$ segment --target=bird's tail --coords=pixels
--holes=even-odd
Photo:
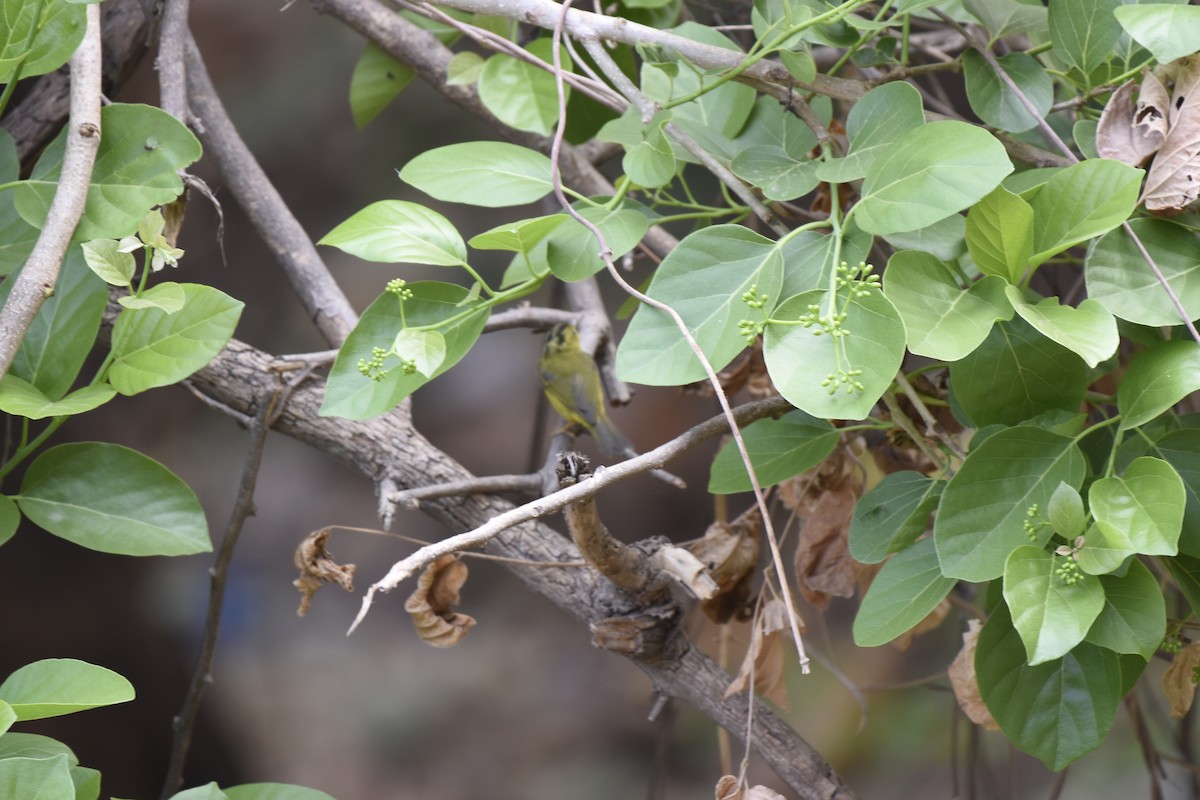
[[[637,455],[630,441],[616,427],[606,415],[599,417],[594,428],[594,433],[598,446],[605,455],[611,457],[627,457]]]

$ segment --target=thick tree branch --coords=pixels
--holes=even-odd
[[[187,96],[187,80],[185,68],[185,54],[189,37],[188,24],[189,0],[164,0],[160,22],[158,52],[155,62],[159,75],[161,108],[185,123],[189,123]]]
[[[366,421],[327,418],[316,415],[325,391],[322,383],[298,387],[280,414],[276,429],[341,460],[373,481],[393,480],[398,487],[407,488],[471,479],[470,473],[423,438],[407,418],[394,413]],[[580,620],[590,623],[640,610],[637,599],[619,590],[592,570],[551,567],[545,563],[578,562],[578,550],[560,534],[532,520],[503,531],[485,546],[488,553],[528,562],[542,562],[541,566],[510,562],[504,566],[528,586]],[[662,693],[687,700],[738,737],[744,737],[745,698],[721,699],[730,677],[694,648],[683,646],[669,658],[639,663]],[[753,747],[802,797],[847,800],[853,796],[828,765],[803,739],[761,703],[754,713]],[[272,357],[236,340],[211,363],[192,378],[193,386],[235,414],[254,414],[254,401],[275,384],[269,369]],[[511,504],[495,496],[479,495],[422,502],[423,512],[453,529],[470,530],[514,508]],[[704,424],[713,428],[712,435],[727,427],[723,416]]]
[[[75,229],[83,214],[101,133],[101,54],[100,11],[97,5],[87,5],[86,10],[86,30],[83,40],[71,58],[70,113],[60,178],[43,226],[33,250],[17,278],[0,314],[0,377],[6,373],[38,310],[46,299],[52,295],[63,259]]]

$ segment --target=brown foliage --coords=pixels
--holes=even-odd
[[[299,578],[292,583],[303,595],[296,613],[302,617],[307,614],[313,597],[324,583],[335,583],[347,591],[353,592],[353,582],[356,566],[352,564],[340,565],[335,562],[325,545],[331,533],[331,528],[322,528],[307,535],[298,546],[294,555],[294,562],[299,572]]]
[[[1163,676],[1163,687],[1171,708],[1171,717],[1180,718],[1189,713],[1195,697],[1197,686],[1197,670],[1200,670],[1200,641],[1186,646],[1177,653]]]
[[[453,554],[440,557],[426,568],[418,580],[417,587],[405,602],[405,611],[411,616],[420,638],[433,647],[446,648],[456,645],[476,623],[474,618],[451,610],[460,602],[460,591],[468,576],[468,567]]]
[[[786,632],[789,627],[787,609],[782,600],[774,599],[764,604],[754,623],[750,647],[744,659],[738,674],[726,690],[725,696],[729,697],[748,688],[753,680],[754,690],[776,703],[780,707],[786,710],[789,705],[784,677]]]
[[[948,673],[959,706],[970,720],[986,729],[995,731],[1000,729],[981,697],[978,686],[975,668],[975,658],[978,636],[982,626],[981,620],[971,619],[968,623],[968,629],[963,635],[963,647],[950,666]]]

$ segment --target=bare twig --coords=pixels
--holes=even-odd
[[[161,108],[186,124],[190,123],[187,99],[187,78],[185,70],[185,55],[188,37],[188,15],[190,0],[165,0],[159,25],[158,53],[155,62],[159,77]]]
[[[0,376],[6,374],[39,308],[53,293],[59,271],[73,233],[85,209],[90,181],[101,135],[101,39],[99,6],[89,4],[86,8],[86,26],[84,38],[71,58],[70,111],[61,175],[45,221],[33,250],[17,278],[0,314]]]
[[[527,305],[522,305],[517,307],[493,314],[489,317],[484,327],[484,333],[523,327],[534,328],[547,328],[558,323],[575,323],[579,315],[574,312],[553,308],[538,307]]]
[[[173,741],[169,764],[160,798],[165,800],[175,794],[182,782],[184,768],[201,700],[212,679],[212,670],[220,628],[223,600],[233,553],[246,519],[254,514],[253,498],[266,438],[279,400],[279,391],[262,401],[249,426],[249,440],[237,497],[213,566],[210,570],[210,594],[200,655],[179,714],[173,720]]]
[[[339,346],[357,322],[357,316],[341,289],[332,277],[308,235],[291,212],[234,127],[216,93],[194,40],[189,37],[187,51],[188,94],[192,112],[202,124],[200,136],[208,152],[214,155],[226,183],[260,235],[284,269],[293,288],[320,332],[331,345]]]
[[[967,456],[957,441],[947,435],[942,427],[933,416],[926,405],[902,371],[899,371],[895,379],[896,383],[904,393],[926,425],[926,435],[936,438],[944,444],[957,457],[961,459]]]
[[[645,454],[597,472],[589,481],[557,491],[547,496],[497,515],[473,530],[447,538],[423,548],[393,565],[386,575],[368,589],[361,608],[347,633],[352,633],[365,617],[373,602],[376,593],[390,591],[416,572],[443,555],[478,546],[511,528],[559,511],[568,504],[593,495],[612,484],[660,466],[681,453],[728,430],[729,423],[723,414],[700,424],[672,440]],[[735,425],[743,425],[757,419],[778,414],[791,407],[783,398],[771,398],[741,406],[733,412]]]
[[[474,494],[515,492],[527,494],[535,494],[541,491],[543,486],[541,473],[528,474],[486,476],[472,479],[401,490],[391,493],[386,499],[392,503],[407,510],[417,510],[422,500],[462,496]]]

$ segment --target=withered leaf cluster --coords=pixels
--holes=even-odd
[[[302,595],[297,614],[303,618],[308,612],[313,597],[324,583],[332,583],[340,586],[347,591],[353,592],[353,580],[356,568],[354,564],[341,565],[335,562],[326,547],[331,532],[331,528],[323,528],[311,533],[302,540],[294,554],[294,563],[299,571],[299,577],[292,583]]]
[[[705,565],[718,588],[717,594],[702,603],[702,610],[714,623],[723,624],[735,618],[742,619],[748,618],[752,579],[758,563],[761,547],[761,516],[755,506],[730,523],[718,521],[709,526],[702,538],[689,545],[688,549]]]
[[[983,624],[977,619],[971,619],[968,624],[968,630],[963,633],[963,647],[950,666],[948,673],[959,706],[970,720],[986,729],[995,731],[1000,729],[981,697],[975,669],[975,659],[978,636]]]
[[[1200,55],[1193,55],[1173,62],[1145,75],[1134,102],[1134,81],[1126,82],[1112,95],[1103,112],[1097,128],[1096,144],[1098,155],[1141,168],[1153,156],[1140,201],[1149,212],[1167,216],[1178,214],[1194,203],[1200,193]]]
[[[754,622],[750,647],[744,659],[738,674],[726,690],[725,696],[729,697],[753,685],[753,689],[786,711],[790,707],[785,682],[785,647],[789,625],[786,605],[779,599],[772,599],[764,604]]]
[[[721,777],[716,786],[715,795],[716,800],[784,800],[784,796],[769,788],[759,785],[747,789],[737,777],[730,775]]]
[[[1175,656],[1162,678],[1164,690],[1171,708],[1171,717],[1182,718],[1190,711],[1197,691],[1197,670],[1200,670],[1200,641],[1184,647]]]

